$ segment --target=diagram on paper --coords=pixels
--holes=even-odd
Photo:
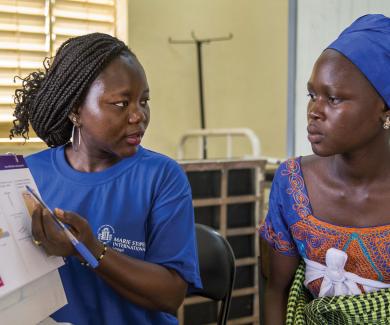
[[[25,169],[7,170],[8,171],[0,170],[0,256],[2,261],[7,261],[7,263],[0,263],[0,275],[1,279],[0,292],[0,298],[54,270],[63,264],[62,258],[47,256],[43,249],[34,245],[32,241],[31,230],[31,219],[24,202],[22,194],[27,184],[32,187],[36,187],[29,171],[26,167]]]
[[[4,230],[1,228],[0,229],[0,241],[3,237],[4,238],[9,236],[9,232]]]

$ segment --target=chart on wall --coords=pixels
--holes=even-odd
[[[347,27],[357,18],[363,15],[371,13],[380,13],[390,17],[390,0],[330,0],[326,1],[320,0],[297,0],[297,38],[295,98],[295,120],[288,123],[294,123],[295,150],[294,154],[295,156],[308,154],[312,153],[310,145],[307,139],[306,123],[306,109],[308,100],[307,93],[307,82],[310,77],[311,71],[316,59],[327,46]]]

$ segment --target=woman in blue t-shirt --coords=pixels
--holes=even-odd
[[[59,271],[69,303],[52,316],[55,320],[78,324],[177,324],[177,320],[173,315],[182,302],[188,287],[200,287],[194,230],[194,221],[190,187],[185,175],[178,164],[169,158],[141,147],[140,143],[150,121],[149,88],[144,70],[136,57],[123,42],[109,35],[94,33],[66,40],[58,50],[52,62],[45,60],[44,71],[33,72],[23,80],[23,87],[16,91],[15,121],[10,136],[21,135],[27,138],[30,125],[41,139],[51,148],[28,157],[27,162],[43,198],[56,215],[91,252],[99,262],[96,268],[90,267],[78,253],[63,232],[57,229],[47,210],[36,204],[32,219],[32,234],[34,242],[51,255],[63,256],[67,262]]]

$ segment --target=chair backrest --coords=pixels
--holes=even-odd
[[[218,325],[222,325],[226,324],[230,307],[231,295],[233,289],[235,274],[235,259],[233,251],[226,239],[221,236],[218,232],[207,226],[196,223],[196,233],[198,250],[200,274],[202,279],[203,289],[192,293],[194,294],[209,298],[217,301],[221,301],[221,304],[218,316]]]

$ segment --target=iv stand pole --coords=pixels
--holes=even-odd
[[[197,61],[198,73],[199,93],[200,115],[200,119],[201,129],[205,129],[206,127],[205,113],[204,96],[203,76],[202,55],[202,46],[204,43],[208,44],[215,41],[223,41],[232,39],[233,35],[231,33],[226,37],[218,37],[214,38],[200,39],[196,37],[194,32],[192,30],[191,34],[192,40],[174,40],[169,36],[168,42],[172,44],[193,44],[195,43],[197,51]],[[203,159],[207,159],[207,144],[206,137],[204,136],[202,137],[203,141]]]

